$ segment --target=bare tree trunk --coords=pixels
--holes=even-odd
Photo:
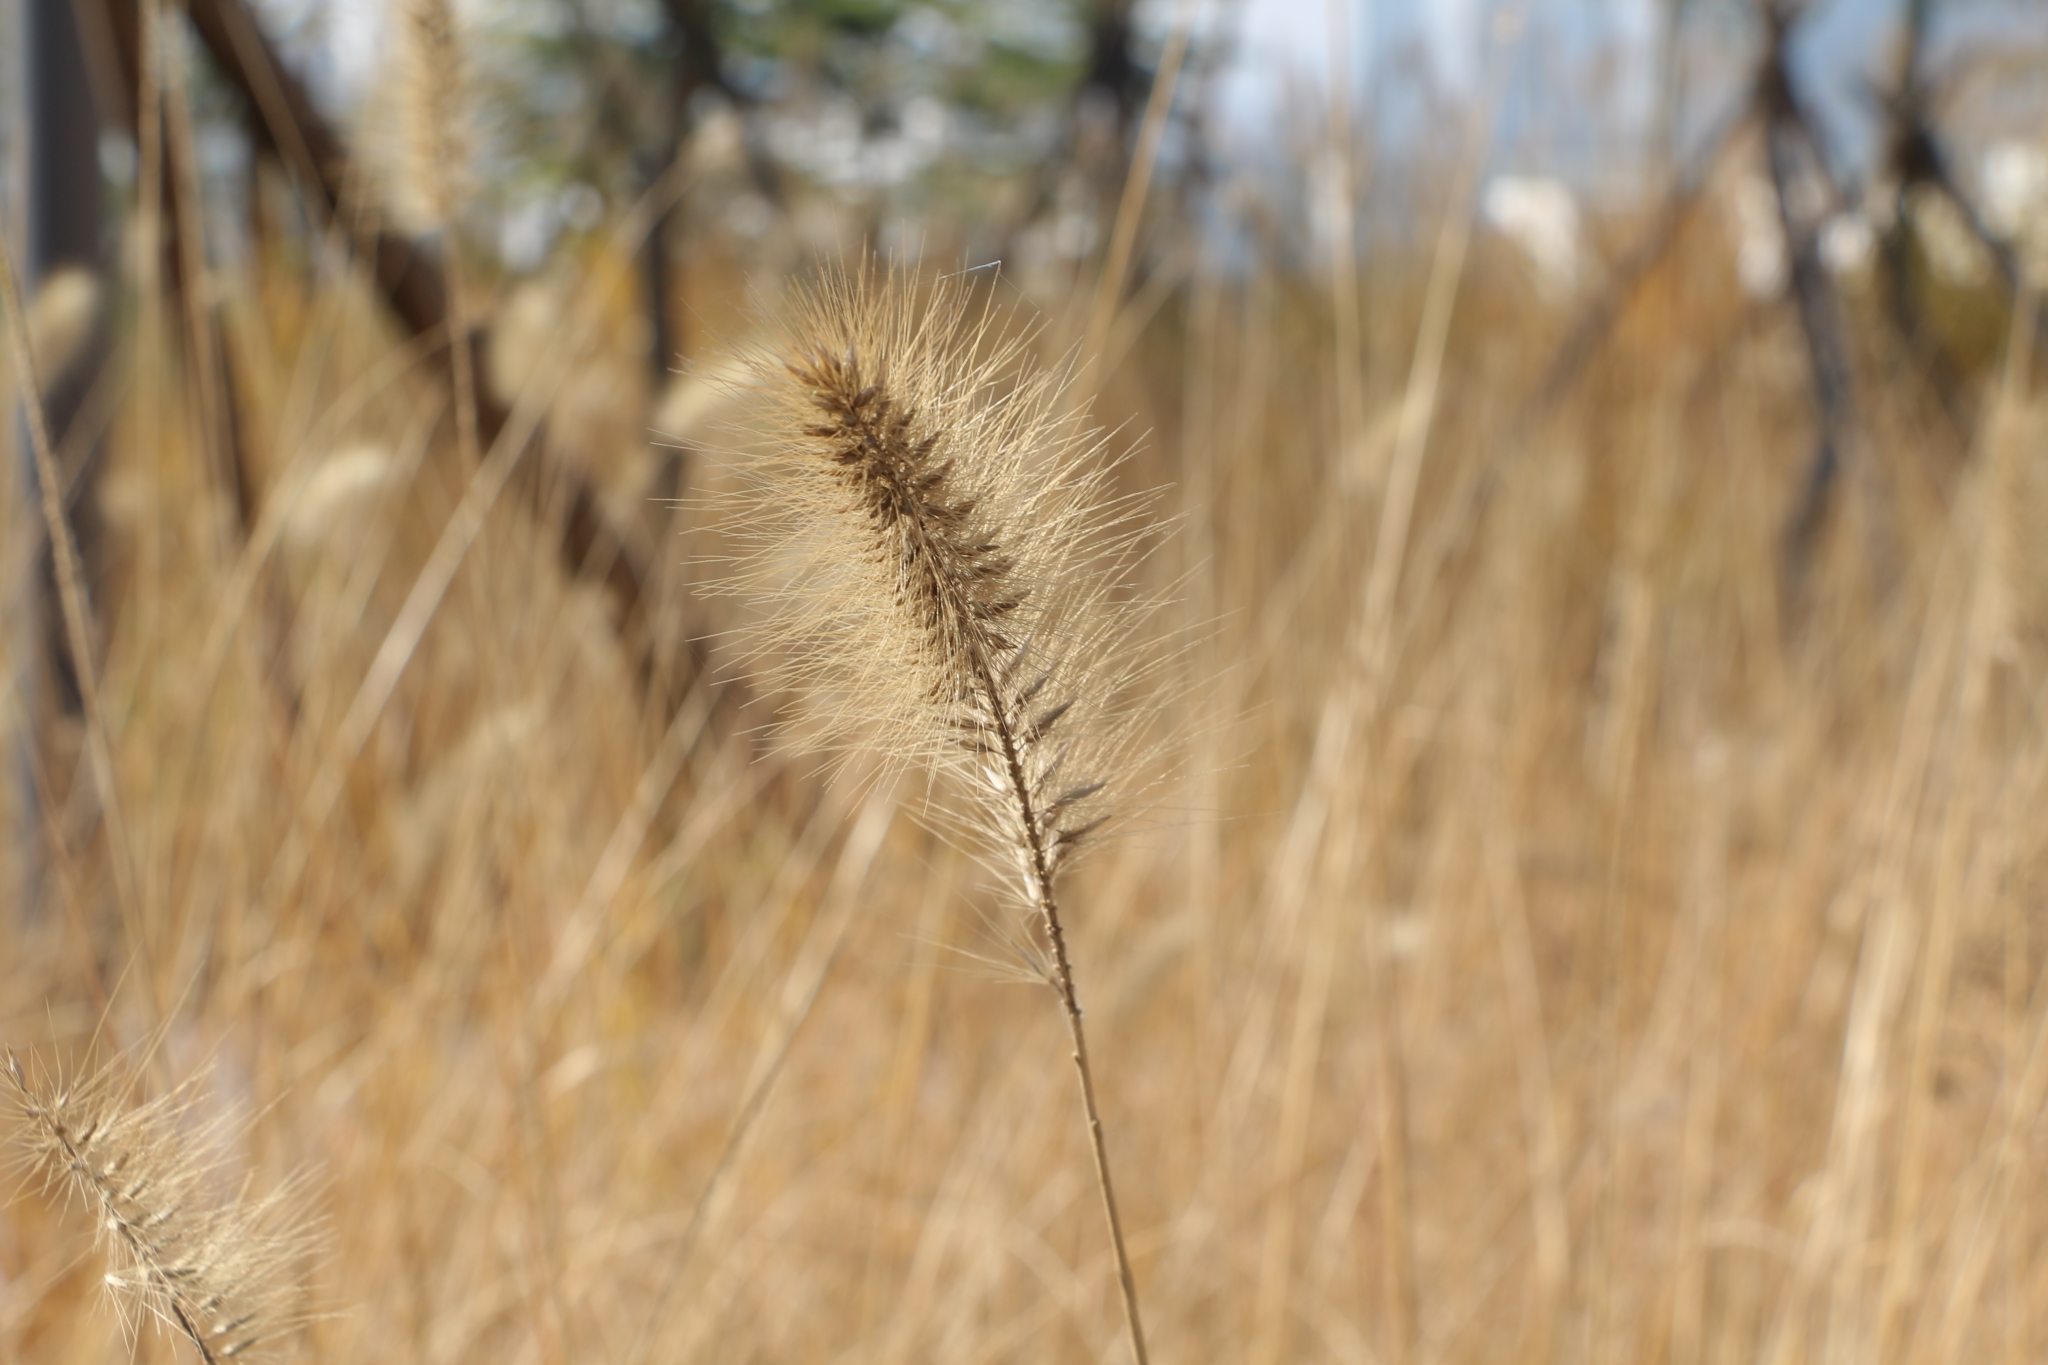
[[[20,76],[26,122],[15,142],[26,164],[21,180],[25,202],[24,284],[31,300],[54,275],[68,268],[84,268],[103,280],[101,187],[97,155],[98,127],[82,38],[71,0],[30,0],[23,15]],[[56,706],[75,716],[81,707],[75,660],[70,657],[55,604],[54,566],[46,543],[36,553],[35,583],[17,650],[19,713],[26,723],[16,758],[23,878],[18,905],[34,900],[39,843],[36,820],[38,806],[32,776],[37,731],[46,707]],[[97,310],[87,343],[71,355],[46,357],[40,376],[50,435],[60,452],[69,451],[72,428],[97,373],[104,348],[103,308]],[[79,473],[67,511],[86,566],[88,587],[97,587],[98,537],[91,487],[96,451],[74,455]],[[38,490],[25,432],[17,439],[24,456],[20,484],[32,506]]]
[[[27,92],[25,285],[32,300],[51,277],[68,268],[86,269],[102,280],[102,212],[97,147],[99,129],[78,21],[70,0],[31,0],[26,12],[24,87]],[[105,337],[96,317],[90,343],[58,369],[47,363],[40,374],[46,389],[43,399],[51,434],[60,451],[68,450],[71,429],[97,372]],[[42,630],[57,700],[72,714],[79,706],[74,661],[70,660],[53,612],[43,610],[54,598],[54,580],[46,549],[40,567]],[[96,451],[82,455],[67,508],[86,568],[89,587],[96,588],[99,559],[95,504],[90,492]]]
[[[700,92],[714,89],[739,104],[739,94],[724,76],[721,50],[707,0],[663,0],[663,8],[677,52],[670,68],[662,144],[654,157],[641,167],[642,188],[652,187],[686,149],[694,120],[690,105]],[[657,393],[680,357],[683,339],[677,334],[672,309],[673,272],[670,258],[671,236],[681,216],[677,203],[664,204],[642,249],[642,277],[649,328],[649,368]]]
[[[1653,177],[1660,163],[1673,168],[1673,180],[1681,160],[1679,141],[1681,135],[1684,97],[1683,77],[1684,67],[1682,42],[1686,7],[1685,0],[1667,0],[1661,10],[1662,31],[1657,58],[1659,91],[1649,139],[1646,172]]]
[[[1156,75],[1137,53],[1134,0],[1090,0],[1085,9],[1088,43],[1084,66],[1067,102],[1059,145],[1030,177],[1030,187],[1018,208],[995,233],[996,255],[1008,256],[1011,243],[1022,229],[1044,217],[1053,207],[1063,179],[1077,170],[1088,178],[1102,204],[1112,209],[1135,152],[1134,136]],[[1087,125],[1097,119],[1107,130],[1107,138],[1087,137]]]

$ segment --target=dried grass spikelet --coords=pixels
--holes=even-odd
[[[23,1063],[9,1051],[0,1088],[13,1100],[16,1161],[49,1192],[76,1199],[94,1216],[107,1265],[104,1280],[111,1298],[131,1332],[145,1316],[190,1345],[203,1362],[250,1361],[283,1342],[303,1320],[293,1281],[309,1248],[303,1184],[291,1182],[262,1198],[234,1192],[226,1166],[236,1120],[205,1103],[191,1083],[153,1100],[134,1102],[131,1083],[114,1067],[68,1076]]]
[[[60,382],[84,354],[92,338],[101,307],[102,291],[98,277],[89,269],[69,265],[52,273],[38,288],[29,308],[27,322],[31,347],[41,379],[46,386]]]
[[[896,275],[832,273],[798,298],[783,337],[750,351],[744,399],[753,452],[724,526],[741,544],[722,586],[752,595],[765,614],[741,632],[746,655],[799,702],[784,715],[783,733],[799,747],[883,754],[890,763],[926,764],[961,779],[966,811],[937,800],[930,809],[943,824],[968,826],[1021,873],[1025,904],[1038,911],[1040,887],[1140,799],[1160,769],[1145,693],[1164,657],[1138,571],[1159,537],[1150,495],[1119,496],[1107,439],[1065,404],[1071,367],[1036,366],[1027,329],[956,281],[917,286]]]
[[[391,111],[396,120],[397,188],[400,208],[427,229],[439,231],[450,229],[459,206],[467,200],[468,173],[473,161],[469,66],[452,0],[402,0],[397,9],[398,33],[395,48],[399,87]]]
[[[560,281],[544,275],[520,281],[495,309],[484,374],[492,394],[509,409],[528,386],[538,381],[548,363],[565,364],[586,358],[582,353],[564,357],[559,354],[563,331],[560,320],[575,308],[575,300]]]
[[[373,443],[361,443],[343,448],[318,462],[302,477],[284,524],[283,539],[293,550],[303,553],[314,551],[350,528],[359,526],[378,502],[392,490],[397,481],[398,465],[387,449]]]

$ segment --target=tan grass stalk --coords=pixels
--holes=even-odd
[[[186,62],[174,56],[157,71],[165,147],[164,172],[168,175],[183,308],[195,429],[202,450],[223,490],[238,504],[253,494],[235,437],[227,343],[216,317],[215,291],[207,250],[196,134],[187,84]],[[217,523],[218,550],[225,558],[235,552],[226,535],[227,522]],[[237,506],[241,533],[246,533],[251,507]],[[159,118],[159,111],[150,108],[141,115],[145,122]]]
[[[0,248],[0,324],[5,326],[13,353],[44,527],[50,543],[61,622],[72,658],[86,720],[85,738],[88,763],[101,803],[118,903],[143,972],[146,992],[154,1003],[157,988],[147,924],[141,913],[134,855],[118,785],[92,647],[92,614],[83,579],[82,558],[64,511],[61,475],[43,404],[42,382],[12,253]]]
[[[929,808],[941,823],[990,855],[1035,928],[1015,946],[1058,997],[1066,1019],[1134,1357],[1147,1360],[1136,1287],[1118,1207],[1058,887],[1060,874],[1142,786],[1145,727],[1134,702],[1157,657],[1140,630],[1148,614],[1132,576],[1153,541],[1141,500],[1114,497],[1103,439],[1063,406],[1070,371],[1034,367],[1003,318],[948,281],[920,291],[895,275],[834,273],[798,302],[787,340],[752,357],[760,440],[732,526],[747,546],[729,585],[759,594],[774,607],[752,640],[760,657],[810,701],[807,738],[824,747],[858,747],[928,764],[956,780]]]
[[[204,1111],[199,1093],[189,1083],[151,1101],[133,1103],[130,1084],[112,1067],[71,1078],[26,1066],[10,1051],[0,1072],[16,1112],[15,1138],[21,1164],[52,1193],[62,1190],[93,1214],[107,1262],[105,1285],[125,1323],[149,1316],[189,1343],[207,1365],[253,1359],[296,1327],[291,1276],[306,1247],[299,1186],[289,1183],[265,1197],[223,1197],[227,1143],[235,1136],[230,1119]]]
[[[783,995],[778,1033],[763,1042],[746,1084],[745,1098],[731,1122],[717,1156],[671,1253],[661,1285],[626,1358],[628,1365],[639,1365],[648,1358],[674,1293],[705,1230],[731,1198],[729,1176],[771,1098],[800,1033],[810,1019],[841,952],[862,900],[861,892],[881,846],[888,824],[887,791],[871,791],[845,840],[818,918],[812,924],[790,972]]]

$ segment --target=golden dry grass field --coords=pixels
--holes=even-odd
[[[1456,185],[1419,199],[1413,240],[1378,257],[1221,263],[1149,248],[1172,204],[1141,212],[1133,284],[1104,294],[1101,253],[1054,273],[982,272],[961,287],[1038,361],[1079,365],[1062,403],[1113,429],[1119,491],[1157,488],[1170,535],[1138,571],[1177,650],[1151,678],[1167,776],[1063,882],[1067,933],[1151,1358],[1163,1362],[2030,1362],[2048,1350],[2048,1197],[2039,1193],[2048,1087],[2047,415],[2018,324],[1991,323],[1964,435],[1876,320],[1875,286],[1848,285],[1860,438],[1819,538],[1795,571],[1784,542],[1815,436],[1797,316],[1738,290],[1730,248],[1706,218],[1683,234],[1565,397],[1531,405],[1576,310],[1531,288],[1510,249],[1467,233]],[[857,760],[842,772],[775,745],[776,676],[730,644],[754,607],[704,588],[750,448],[735,359],[775,337],[793,287],[862,252],[863,228],[708,242],[678,262],[689,352],[665,389],[645,374],[630,212],[573,241],[526,281],[472,264],[467,306],[492,329],[481,386],[511,417],[469,449],[445,339],[406,337],[338,232],[266,240],[205,272],[221,356],[200,362],[185,298],[136,260],[154,212],[127,222],[106,373],[86,411],[102,440],[88,705],[12,684],[0,720],[27,762],[10,786],[0,1032],[34,1088],[95,1059],[120,1066],[115,1113],[190,1085],[148,1141],[216,1151],[191,1200],[297,1185],[308,1241],[262,1242],[222,1273],[284,1328],[264,1349],[303,1362],[1030,1362],[1128,1359],[1116,1277],[1058,1002],[1012,960],[1011,875],[919,813],[949,789]],[[88,1201],[18,1165],[0,1206],[0,1360],[47,1365],[199,1359],[174,1327],[123,1327]],[[601,563],[564,563],[572,486],[589,488],[651,575],[626,620]],[[43,519],[17,482],[4,509],[10,676],[23,676]],[[898,259],[927,279],[950,259],[942,238]],[[24,310],[50,348],[62,299]],[[255,496],[237,510],[231,444]]]

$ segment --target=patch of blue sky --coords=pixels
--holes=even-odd
[[[1265,141],[1274,119],[1321,111],[1330,74],[1348,62],[1355,108],[1369,118],[1381,150],[1400,156],[1439,134],[1446,102],[1477,110],[1497,101],[1491,161],[1496,168],[1556,175],[1593,189],[1635,189],[1643,172],[1664,165],[1663,149],[1648,143],[1664,96],[1661,52],[1673,7],[1669,0],[1339,0],[1336,26],[1327,0],[1246,0],[1218,11],[1204,6],[1207,27],[1227,23],[1235,57],[1221,84],[1225,120],[1245,147]],[[1796,33],[1794,67],[1846,171],[1863,168],[1876,150],[1871,91],[1887,84],[1904,0],[1816,0]],[[1687,93],[1675,130],[1682,143],[1703,133],[1741,86],[1759,35],[1751,0],[1686,0],[1684,40]],[[1937,71],[1959,53],[2028,45],[2048,60],[2048,4],[2038,0],[1954,0],[1938,7],[1928,60]],[[1177,10],[1181,0],[1154,0],[1145,13],[1156,28]],[[1352,35],[1341,50],[1331,40],[1335,27]]]

